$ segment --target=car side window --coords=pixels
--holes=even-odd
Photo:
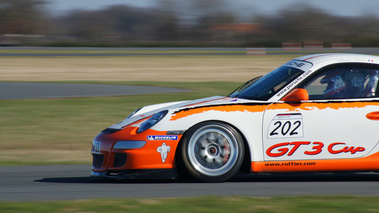
[[[347,67],[343,68],[337,68],[324,72],[316,77],[309,83],[303,88],[309,92],[309,100],[339,99],[366,98],[379,96],[377,89],[379,74],[379,69],[374,69],[351,67]]]

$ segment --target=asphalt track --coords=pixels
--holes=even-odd
[[[379,194],[379,174],[375,173],[297,174],[246,175],[240,175],[233,178],[229,181],[221,183],[210,183],[182,182],[174,180],[155,181],[139,180],[117,181],[104,181],[94,180],[89,177],[91,165],[52,165],[50,166],[7,166],[1,167],[0,174],[0,201],[36,201],[69,200],[103,198],[143,198],[182,197],[205,196],[211,195],[220,196],[256,196],[260,197],[273,196],[294,196],[317,195],[353,195],[370,196]]]

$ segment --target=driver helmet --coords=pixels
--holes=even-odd
[[[364,89],[365,76],[366,75],[362,74],[362,70],[348,70],[344,69],[344,70],[335,71],[331,74],[327,74],[321,81],[322,84],[327,84],[327,88],[323,93],[324,97],[331,98],[345,98],[349,97],[354,98],[361,97]]]
[[[327,88],[325,89],[323,93],[324,97],[333,97],[337,96],[340,92],[346,89],[347,89],[348,86],[346,81],[345,80],[342,75],[343,74],[342,71],[338,71],[340,72],[334,72],[330,74],[328,74],[319,82],[322,84],[327,84]]]

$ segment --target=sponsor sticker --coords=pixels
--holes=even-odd
[[[227,97],[223,99],[226,101],[231,102],[235,102],[239,99],[235,98]]]
[[[299,61],[293,60],[291,61],[286,63],[285,65],[289,67],[293,67],[299,69],[303,71],[307,71],[308,70],[312,67],[312,63],[303,61]]]
[[[307,141],[297,141],[293,142],[278,143],[270,147],[266,150],[266,154],[271,157],[280,157],[285,155],[290,156],[297,152],[302,152],[306,155],[317,155],[323,152],[327,152],[331,154],[341,154],[345,153],[353,155],[359,152],[364,152],[366,149],[363,147],[356,147],[345,144],[347,143],[339,142],[331,143],[326,147],[324,143],[316,141],[315,142]],[[298,151],[299,147],[304,147],[306,150]]]
[[[178,136],[176,135],[149,135],[148,137],[147,135],[147,140],[178,140]]]
[[[296,138],[303,137],[303,117],[301,113],[292,113],[288,114],[280,114],[276,115],[274,119],[271,122],[269,126],[268,133],[268,138]]]
[[[171,148],[171,147],[167,145],[164,142],[162,145],[157,148],[157,152],[161,154],[162,163],[165,163],[165,161],[167,157],[169,152],[170,152]]]

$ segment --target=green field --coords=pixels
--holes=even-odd
[[[215,95],[226,95],[239,85],[239,83],[233,82],[204,82],[200,83],[182,82],[175,83],[171,82],[118,82],[116,84],[165,86],[191,89],[189,92],[179,93],[157,94],[148,94],[144,95],[86,98],[40,99],[18,100],[5,100],[1,101],[0,113],[0,127],[2,131],[0,133],[0,149],[4,151],[0,157],[0,165],[67,164],[91,164],[91,159],[90,150],[92,139],[102,130],[111,125],[120,121],[136,109],[146,105],[164,102],[195,99]],[[115,84],[115,82],[86,82],[90,83]]]
[[[0,202],[0,213],[30,213],[34,212],[43,213],[63,212],[61,213],[72,212],[99,213],[107,212],[111,213],[122,212],[131,212],[135,213],[150,212],[157,212],[168,213],[175,212],[190,213],[233,212],[276,213],[346,213],[379,212],[379,206],[378,197],[361,197],[343,196],[323,197],[317,196],[311,197],[307,196],[303,197],[270,197],[266,198],[252,197],[242,197],[238,196],[232,197],[226,197],[211,196],[207,197],[186,198],[138,199],[104,199],[86,200],[68,201],[46,202]]]
[[[227,95],[243,82],[274,69],[295,56],[217,56],[212,55],[202,56],[193,55],[185,56],[152,56],[112,56],[44,57],[0,57],[0,77],[2,81],[25,82],[87,83],[106,84],[163,86],[189,89],[189,93],[153,94],[124,96],[84,98],[44,99],[14,100],[1,100],[0,105],[0,149],[4,152],[0,156],[0,165],[33,165],[56,164],[91,164],[91,158],[90,150],[92,139],[102,130],[109,126],[122,120],[136,109],[146,105],[173,101],[188,100],[216,95]],[[2,50],[2,53],[29,53],[35,50]],[[59,53],[66,50],[40,50],[46,53]],[[73,53],[81,53],[80,49]],[[96,53],[97,49],[89,52]]]

